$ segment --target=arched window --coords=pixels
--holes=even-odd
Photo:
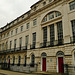
[[[57,11],[52,11],[54,12],[50,12],[46,15],[45,16],[42,21],[43,22],[49,21],[53,19],[55,19],[60,16],[61,16],[61,13]]]
[[[57,56],[64,56],[64,53],[62,51],[58,51],[56,55]]]
[[[41,55],[42,57],[46,57],[47,55],[44,51]]]
[[[18,59],[18,66],[20,66],[21,58],[21,56],[19,56]]]

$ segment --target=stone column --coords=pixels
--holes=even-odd
[[[57,29],[57,24],[55,22],[54,26],[55,38],[55,40],[58,40]]]
[[[56,45],[58,42],[57,43],[58,38],[57,31],[57,24],[55,22],[54,26],[55,38],[54,44]]]
[[[50,39],[50,26],[47,26],[47,40],[49,43]]]

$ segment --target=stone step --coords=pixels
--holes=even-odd
[[[38,75],[63,75],[59,73],[48,72],[32,72],[33,74]]]

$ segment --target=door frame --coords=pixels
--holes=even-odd
[[[44,56],[42,57],[41,58],[41,71],[43,71],[42,68],[43,64],[42,63],[43,58],[46,58],[46,72],[47,70],[47,58],[48,57]]]
[[[59,56],[56,58],[57,68],[57,74],[59,71],[58,62],[58,58],[61,57],[63,58],[63,62],[65,65],[65,60],[64,56]],[[64,67],[64,71],[65,73],[65,69]]]

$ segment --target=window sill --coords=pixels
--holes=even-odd
[[[25,31],[29,31],[29,28],[25,30]]]
[[[75,12],[75,8],[74,10],[69,10],[68,14]]]
[[[34,25],[34,26],[31,27],[33,28],[38,27],[36,26],[38,25]]]

